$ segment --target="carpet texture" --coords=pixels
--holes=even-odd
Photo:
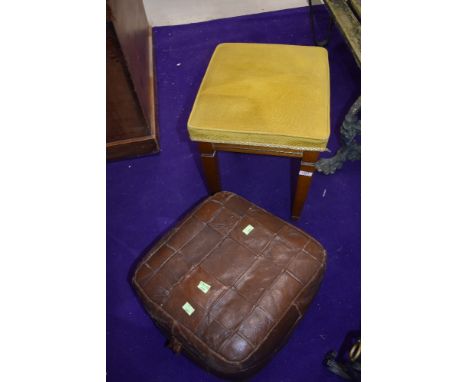
[[[165,340],[144,311],[130,285],[131,273],[136,262],[150,245],[169,229],[188,211],[208,195],[201,175],[199,157],[195,145],[189,140],[186,125],[190,110],[208,62],[216,45],[223,42],[245,42],[311,45],[310,23],[307,7],[180,26],[158,27],[153,30],[156,56],[158,111],[161,139],[161,151],[158,155],[107,163],[107,379],[113,381],[219,381],[183,356],[177,356],[164,346]],[[301,219],[295,224],[319,240],[328,251],[328,266],[321,289],[287,344],[253,380],[262,381],[340,381],[322,366],[323,357],[328,350],[337,349],[349,330],[360,328],[360,162],[348,162],[336,175],[328,176],[316,173]],[[299,161],[286,158],[220,153],[220,170],[224,189],[237,193],[284,219],[289,219],[292,195],[292,170],[297,171]],[[338,148],[339,127],[347,110],[360,93],[360,72],[338,31],[334,27],[328,48],[331,74],[331,138],[329,147],[332,152],[322,156],[329,156]],[[323,37],[327,27],[328,15],[323,5],[316,8],[319,38]]]

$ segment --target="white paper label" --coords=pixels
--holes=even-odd
[[[312,177],[313,173],[312,172],[308,172],[306,171],[300,170],[299,175],[305,176]]]

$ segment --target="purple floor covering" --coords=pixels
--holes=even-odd
[[[199,169],[200,164],[195,145],[189,141],[186,123],[195,96],[210,57],[216,45],[222,42],[248,42],[311,45],[311,34],[307,8],[295,9],[180,26],[160,27],[154,29],[157,77],[158,115],[161,139],[160,154],[134,159],[107,163],[107,376],[109,381],[219,381],[183,356],[177,356],[164,346],[165,338],[155,327],[139,303],[129,283],[131,269],[149,245],[175,224],[177,220],[208,195]],[[336,175],[328,176],[316,173],[301,220],[295,224],[318,239],[328,251],[328,268],[320,291],[286,345],[252,380],[259,381],[339,381],[320,364],[327,350],[338,348],[348,330],[360,328],[360,162],[348,162]],[[292,170],[297,171],[297,160],[287,158],[220,153],[220,167],[224,189],[237,193],[284,219],[290,218]],[[347,110],[360,92],[360,72],[338,31],[334,28],[328,48],[331,74],[331,120],[332,134],[329,146],[332,152],[337,148],[339,126]],[[324,36],[328,19],[325,8],[317,7],[318,35]]]

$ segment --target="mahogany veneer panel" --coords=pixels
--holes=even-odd
[[[139,0],[109,0],[108,5],[107,40],[107,118],[106,135],[107,159],[113,159],[159,152],[158,134],[155,111],[155,92],[153,70],[152,33],[144,12],[143,3]]]

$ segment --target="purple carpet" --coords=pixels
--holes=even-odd
[[[180,26],[154,28],[158,95],[158,112],[161,140],[161,154],[136,159],[107,163],[107,381],[143,382],[148,381],[219,381],[183,356],[177,356],[164,346],[165,338],[155,327],[139,303],[129,283],[131,269],[147,248],[189,210],[208,195],[200,171],[200,164],[195,145],[189,141],[186,124],[196,93],[211,55],[217,44],[224,42],[245,42],[311,45],[310,25],[307,8],[295,9]],[[316,174],[300,221],[295,224],[319,240],[328,251],[328,267],[321,289],[287,344],[253,380],[258,381],[340,381],[322,366],[323,357],[328,350],[337,349],[349,330],[360,328],[360,162],[346,163],[342,170],[331,176]],[[297,169],[297,160],[275,157],[220,153],[220,167],[224,189],[237,193],[284,219],[289,219],[291,200],[291,169]],[[332,134],[330,148],[332,152],[337,148],[339,126],[347,110],[360,92],[360,72],[338,31],[334,28],[328,48],[331,72],[331,114]],[[324,37],[329,16],[324,7],[316,7],[319,38]]]

